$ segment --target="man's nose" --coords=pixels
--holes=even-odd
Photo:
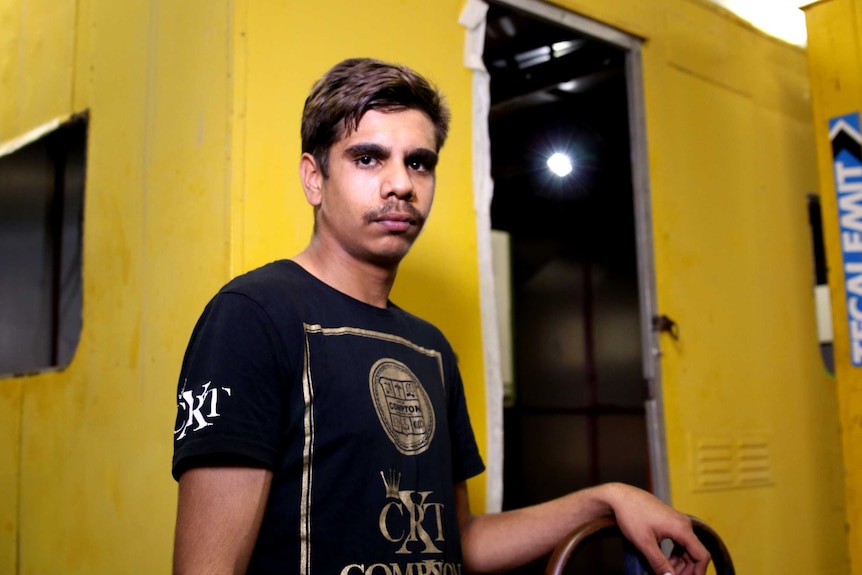
[[[407,200],[412,199],[414,192],[414,188],[412,179],[407,167],[401,164],[393,162],[386,174],[382,183],[382,195],[386,198],[394,196],[401,200]]]

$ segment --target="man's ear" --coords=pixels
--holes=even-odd
[[[322,186],[324,177],[314,157],[309,153],[303,153],[300,160],[299,172],[302,184],[308,203],[316,208],[319,206],[322,200]]]

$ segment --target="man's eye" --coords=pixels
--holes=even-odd
[[[366,156],[361,156],[356,159],[357,164],[364,166],[371,166],[376,162],[375,158],[371,156],[365,155]]]
[[[435,169],[437,161],[436,155],[432,153],[427,153],[422,152],[418,153],[412,154],[406,158],[405,164],[408,169],[420,173],[433,173]]]
[[[408,168],[411,170],[422,173],[430,173],[434,171],[435,167],[434,163],[430,163],[422,160],[412,160],[407,163]]]

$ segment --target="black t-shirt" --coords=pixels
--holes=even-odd
[[[271,492],[248,573],[415,575],[422,573],[461,573],[460,537],[455,516],[454,485],[484,470],[469,420],[455,355],[440,330],[392,304],[385,309],[364,304],[320,282],[292,261],[271,263],[230,282],[209,303],[196,326],[187,349],[179,381],[173,474],[177,478],[190,467],[213,465],[260,466],[274,471]]]

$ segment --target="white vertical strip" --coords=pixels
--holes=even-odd
[[[654,262],[651,200],[648,151],[646,135],[646,117],[640,42],[633,38],[626,57],[626,72],[628,96],[632,175],[635,209],[635,216],[641,321],[641,336],[644,376],[648,382],[649,398],[645,403],[649,456],[653,493],[666,503],[671,504],[670,478],[664,416],[664,406],[660,359],[661,355],[658,333],[652,327],[653,317],[658,315]]]
[[[503,387],[500,366],[500,347],[492,257],[491,222],[490,209],[493,192],[490,159],[490,139],[488,127],[488,118],[490,107],[490,77],[482,61],[488,4],[480,0],[468,0],[459,18],[459,23],[466,28],[464,60],[464,65],[473,71],[472,91],[472,169],[474,204],[477,216],[477,233],[480,287],[480,294],[486,390],[487,451],[486,458],[487,487],[485,507],[487,512],[499,512],[502,507],[503,447]]]
[[[828,284],[817,285],[814,289],[816,312],[818,340],[820,344],[833,342],[833,330],[830,289]]]
[[[511,245],[510,233],[505,231],[491,229],[496,307],[501,362],[500,367],[504,393],[504,399],[508,401],[515,398],[514,384],[515,380],[514,371],[512,300]]]

